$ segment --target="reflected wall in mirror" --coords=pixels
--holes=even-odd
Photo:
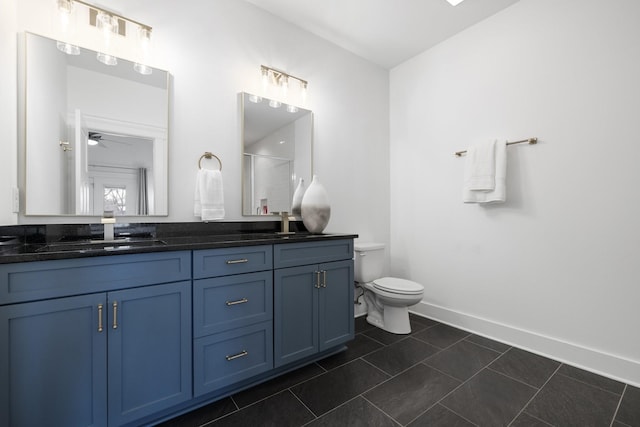
[[[80,55],[68,55],[56,49],[56,41],[27,32],[24,44],[25,178],[25,215],[76,215],[101,216],[105,210],[113,210],[116,215],[168,215],[168,209],[168,127],[169,77],[168,72],[156,69],[149,75],[142,75],[134,71],[132,62],[119,59],[117,66],[107,66],[97,61],[95,51],[80,48]]]
[[[260,215],[269,215],[274,212],[291,211],[293,193],[300,178],[304,179],[306,187],[310,184],[312,173],[312,150],[313,116],[311,111],[300,108],[288,108],[284,103],[276,108],[269,105],[271,100],[246,93],[240,93],[240,99],[243,123],[242,141],[243,153],[242,181],[243,201],[242,212],[243,216]]]

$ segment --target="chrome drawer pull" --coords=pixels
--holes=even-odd
[[[237,354],[229,356],[229,355],[226,356],[226,360],[229,361],[231,361],[238,358],[243,357],[248,355],[248,351],[244,350],[243,351]]]
[[[228,260],[227,259],[226,264],[230,265],[233,264],[247,263],[248,261],[248,259],[244,258],[242,259],[232,260]]]
[[[103,330],[103,304],[98,304],[98,332],[102,332]]]
[[[321,272],[319,271],[315,271],[316,277],[316,283],[314,285],[315,288],[319,289],[321,287],[320,282],[320,276]]]
[[[113,329],[117,329],[118,325],[117,320],[117,311],[118,305],[117,301],[114,301],[113,304]]]
[[[242,299],[234,301],[226,301],[226,305],[228,306],[232,306],[240,304],[247,303],[248,301],[248,299],[246,298],[242,298]]]
[[[326,272],[327,274],[326,270],[322,270],[323,280],[320,286],[324,288],[326,288]]]

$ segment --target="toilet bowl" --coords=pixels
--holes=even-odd
[[[365,300],[367,304],[367,322],[386,331],[397,334],[407,334],[411,332],[408,311],[408,307],[421,301],[424,293],[424,287],[417,283],[403,279],[391,277],[381,277],[384,262],[384,244],[370,243],[359,243],[354,245],[355,257],[355,279],[365,292]]]

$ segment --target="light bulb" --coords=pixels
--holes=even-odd
[[[253,95],[253,94],[249,96],[249,101],[254,103],[258,103],[262,102],[262,97],[255,95]]]
[[[151,32],[152,34],[151,28],[147,27],[143,27],[141,26],[139,27],[138,28],[138,36],[140,45],[143,50],[147,50],[148,49],[151,42]]]
[[[273,108],[278,108],[283,104],[279,101],[271,99],[269,103],[269,106]]]
[[[116,57],[101,52],[97,52],[97,60],[102,63],[106,65],[113,66],[117,65],[118,62]]]
[[[262,88],[264,93],[266,93],[268,89],[269,79],[269,70],[263,67],[261,68],[261,72]]]
[[[60,21],[63,31],[65,31],[69,23],[72,11],[72,2],[69,0],[57,0],[58,12]]]
[[[60,41],[57,41],[56,45],[58,49],[59,50],[69,55],[79,55],[80,53],[80,49],[78,46],[68,43]]]
[[[297,107],[293,105],[287,105],[286,110],[291,113],[295,113],[298,112],[298,107]]]
[[[140,74],[145,75],[151,75],[153,71],[152,67],[139,63],[134,63],[134,67],[133,65],[134,70]]]

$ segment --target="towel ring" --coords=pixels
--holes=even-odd
[[[222,168],[222,163],[219,157],[210,152],[205,152],[199,159],[198,164],[198,168],[201,169],[202,169],[201,162],[203,158],[210,159],[214,158],[218,160],[220,168],[219,169],[221,172]]]

